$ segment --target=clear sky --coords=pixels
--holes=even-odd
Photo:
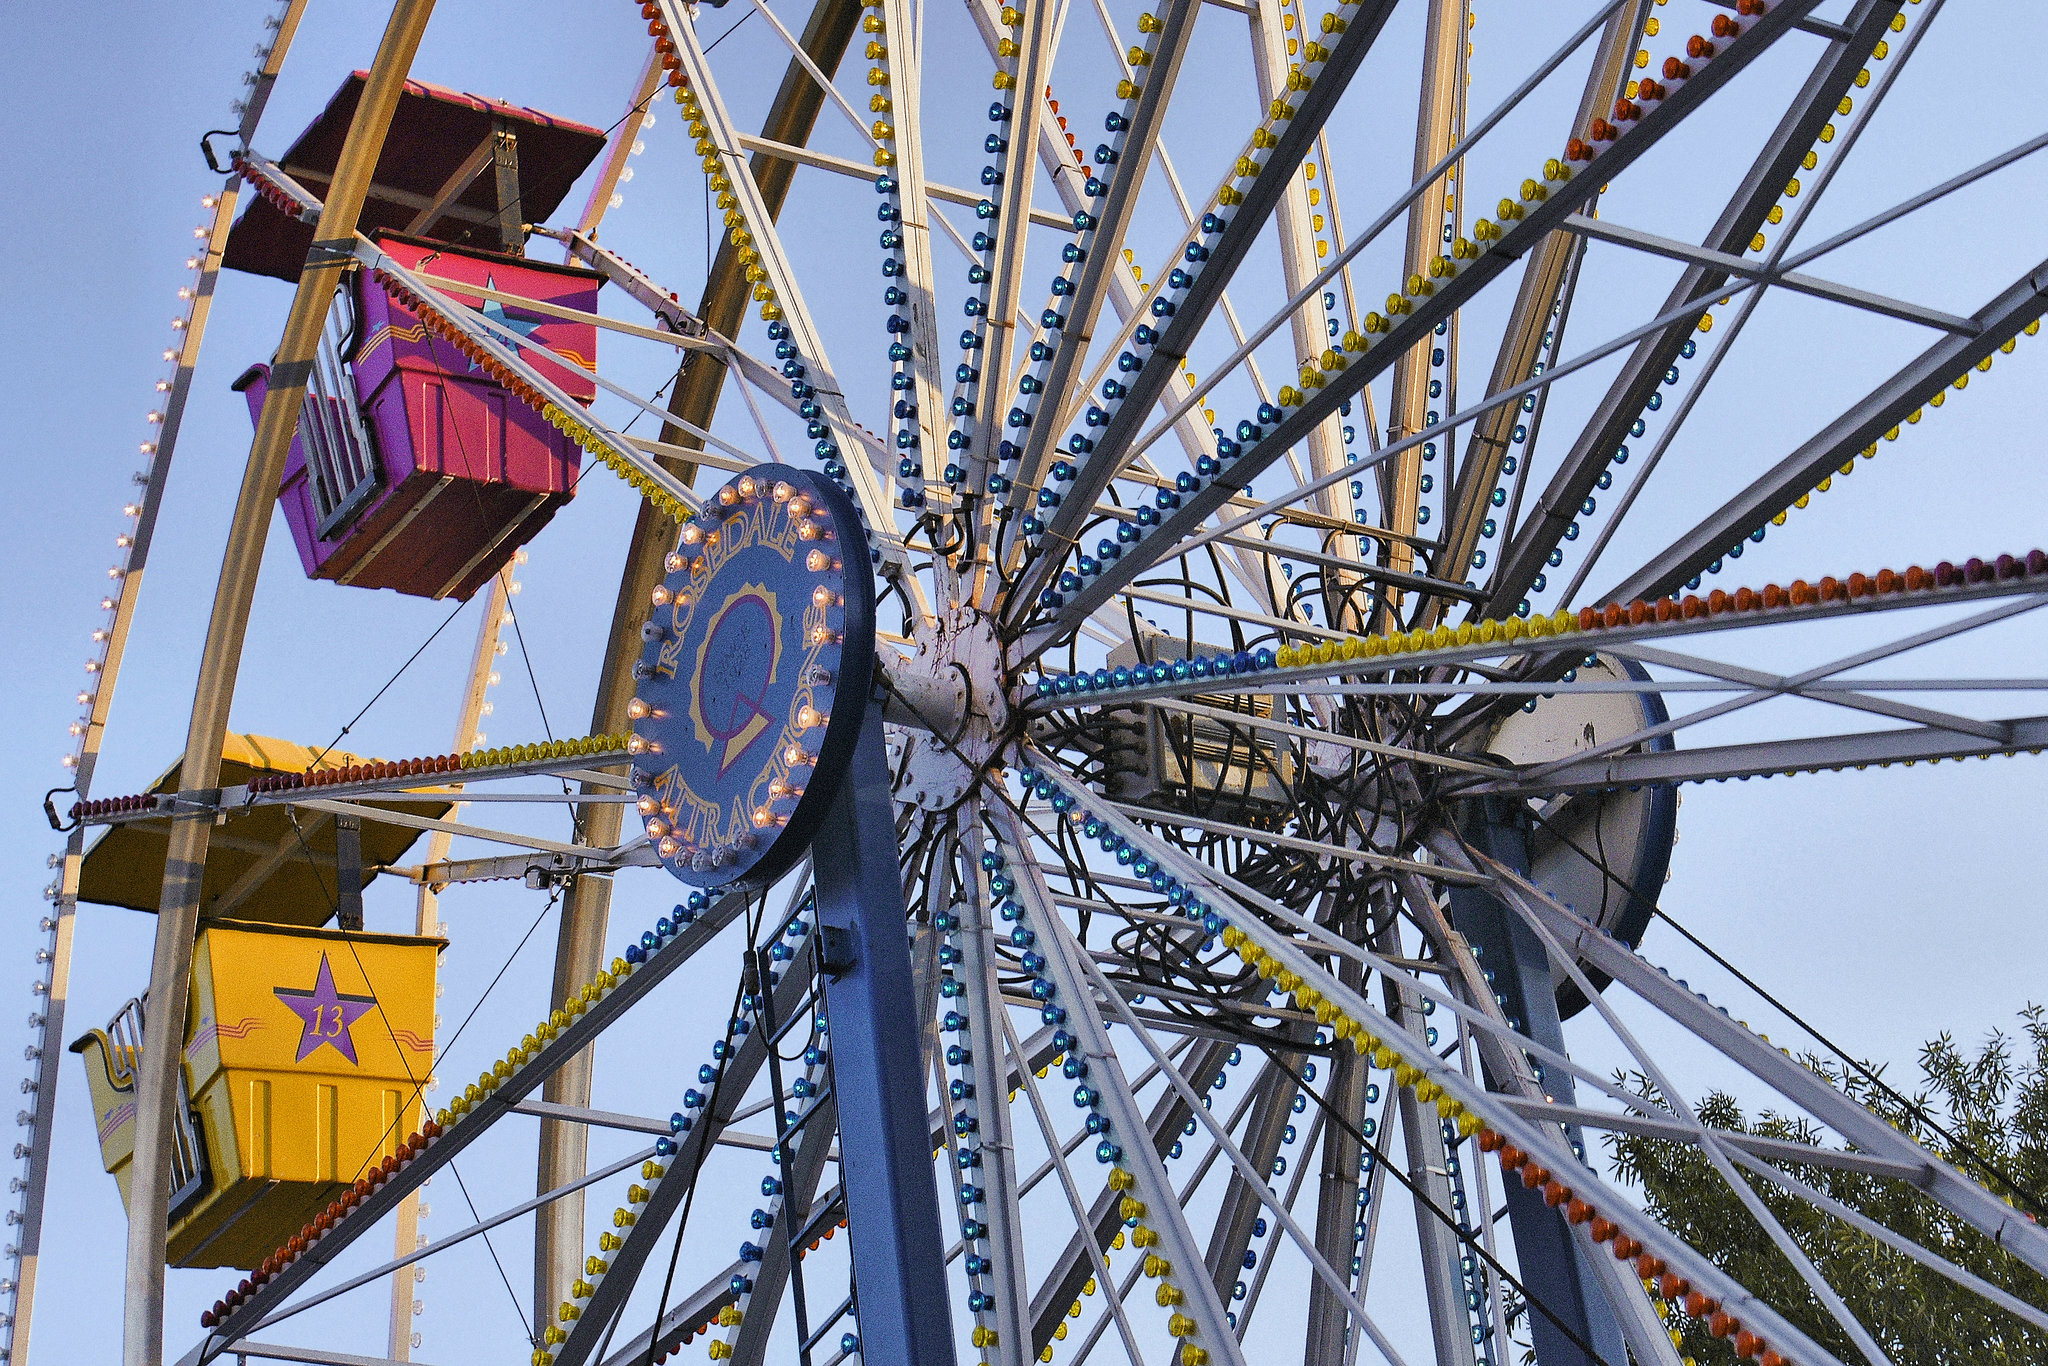
[[[202,131],[225,125],[268,4],[191,3],[99,9],[12,4],[0,16],[10,60],[0,99],[4,264],[0,264],[0,630],[9,641],[0,744],[0,875],[13,890],[0,956],[14,955],[18,1009],[0,1015],[0,1045],[21,1040],[52,835],[38,809],[59,768],[138,456],[204,195],[219,187],[197,150]],[[2040,760],[2026,759],[1688,789],[1665,907],[1851,1049],[1909,1076],[1918,1043],[1944,1029],[1975,1041],[2045,993],[2038,876]],[[2028,549],[2043,542],[2048,479],[2038,455],[2048,354],[2048,337],[2022,347],[1753,553],[1726,585]],[[343,744],[382,757],[447,751],[478,608],[467,608],[400,672],[454,606],[303,581],[280,521],[272,528],[233,728],[327,744],[397,675]],[[95,791],[139,791],[179,754],[223,534],[249,442],[248,412],[228,382],[273,348],[290,290],[278,282],[224,275]],[[1674,453],[1665,481],[1593,580],[1597,588],[1790,448],[1927,341],[1913,328],[1775,295]],[[1807,231],[1811,241],[2040,131],[2036,89],[2048,18],[2039,6],[1954,0]],[[617,481],[594,477],[535,545],[487,731],[495,743],[584,733],[632,505]],[[646,43],[633,5],[480,4],[446,0],[414,65],[419,77],[610,127],[623,110]],[[2029,163],[1812,268],[1845,281],[1966,314],[2048,253],[2037,225],[2048,165]],[[120,1201],[98,1162],[77,1061],[52,1055],[63,1082],[37,1344],[45,1359],[110,1360],[118,1338]],[[1657,231],[1696,236],[1814,57],[1801,37],[1746,76],[1603,201],[1603,215]],[[442,1075],[463,1078],[541,1013],[555,919],[529,892],[495,885],[449,897],[448,1026],[513,959]],[[700,176],[672,106],[664,105],[605,238],[694,299],[706,250]],[[422,1288],[423,1360],[467,1360],[478,1341],[516,1349],[511,1302],[528,1300],[527,1235],[514,1226],[497,1246],[513,1297],[480,1243],[450,1257]],[[696,991],[634,1021],[600,1069],[596,1104],[665,1115],[723,1007],[730,983],[707,975]],[[1350,221],[1364,221],[1406,183],[1421,0],[1409,0],[1387,31],[1380,80],[1393,132],[1356,110],[1340,131]],[[351,68],[368,65],[387,9],[355,0],[315,0],[257,142],[280,153]],[[803,191],[788,228],[820,312],[871,313],[869,226],[844,226],[873,199]],[[143,988],[153,920],[123,910],[81,909],[68,1042]],[[1250,110],[1217,9],[1179,121],[1190,193],[1202,194]],[[1475,38],[1475,106],[1497,100],[1589,7],[1482,3]],[[1596,247],[1574,336],[1587,345],[1648,317],[1671,272]],[[437,1179],[428,1227],[448,1230],[532,1192],[525,1134],[464,1170],[468,1191]],[[1509,187],[1556,142],[1580,80],[1573,66],[1471,171],[1478,187]],[[987,77],[955,7],[932,7],[935,50],[961,56],[931,76],[934,104],[965,108]],[[2038,674],[2040,629],[2023,623],[1915,668]],[[1672,939],[1655,931],[1646,949],[1788,1044],[1799,1036]],[[844,344],[856,412],[880,425],[880,329],[862,320]],[[233,1278],[217,1271],[172,1273],[169,1344],[182,1351],[197,1315]],[[937,173],[964,184],[978,165],[979,124],[935,119],[927,135]],[[319,1321],[350,1349],[382,1351],[380,1290]],[[613,939],[652,921],[675,891],[650,875],[621,882]],[[756,18],[718,56],[780,74],[782,58]],[[1790,645],[1760,641],[1750,661],[1769,668],[1846,649],[1840,632]],[[1611,372],[1598,367],[1555,399],[1549,420],[1571,432]],[[715,1196],[701,1214],[719,1257],[744,1234],[743,1206]],[[372,927],[410,925],[404,890],[380,886],[370,898]],[[666,355],[620,349],[618,376],[653,390]],[[1794,710],[1743,735],[1847,723]],[[1482,345],[1467,360],[1468,392],[1480,388],[1493,355]],[[699,21],[714,36],[746,12],[738,1]],[[848,130],[828,118],[821,144],[856,155]],[[733,96],[748,121],[766,100],[760,84]],[[1077,12],[1069,42],[1102,44]],[[1279,298],[1270,287],[1247,310],[1261,318]],[[1710,11],[1673,0],[1671,22]],[[1474,314],[1497,320],[1504,287]],[[1701,1088],[1728,1079],[1702,1062]],[[1135,5],[1110,6],[1128,31]]]

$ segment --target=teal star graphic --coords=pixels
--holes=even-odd
[[[500,301],[488,298],[480,311],[483,317],[497,328],[514,333],[523,338],[529,338],[542,324],[541,320],[515,318],[508,315]],[[517,341],[506,341],[515,354],[522,350]],[[494,276],[487,276],[486,288],[496,290]],[[482,368],[473,360],[469,368],[473,371]]]

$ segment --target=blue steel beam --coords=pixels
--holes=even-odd
[[[842,1185],[846,1196],[863,1359],[898,1366],[953,1366],[955,1360],[921,1048],[905,922],[905,905],[880,706],[871,703],[843,785],[814,844],[813,872],[826,980],[825,994],[840,1119]]]

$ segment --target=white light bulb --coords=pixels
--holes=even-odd
[[[643,139],[636,138],[631,147],[630,154],[635,155],[641,154],[645,149],[645,143]]]
[[[623,206],[623,195],[615,192],[610,197],[608,201],[607,207],[614,210]]]
[[[619,184],[629,183],[634,178],[634,169],[628,165],[621,172],[619,178]]]

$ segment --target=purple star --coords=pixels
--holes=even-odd
[[[274,988],[274,994],[305,1022],[295,1061],[303,1061],[322,1045],[331,1045],[353,1065],[360,1065],[349,1027],[377,1004],[375,996],[355,996],[338,994],[327,955],[323,952],[314,987],[309,991]]]

